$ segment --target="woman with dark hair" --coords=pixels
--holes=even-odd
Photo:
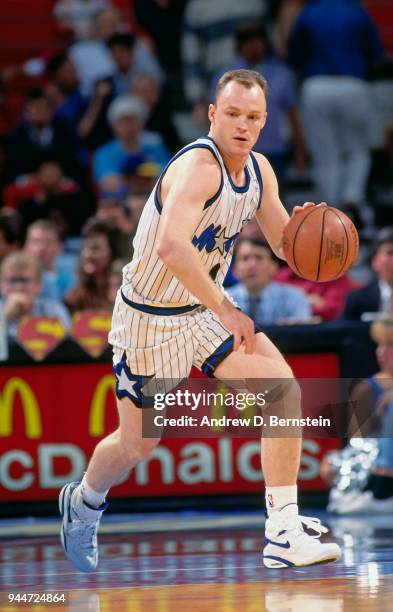
[[[116,226],[109,221],[92,217],[87,222],[82,231],[84,240],[79,267],[79,280],[78,285],[67,293],[64,300],[71,313],[84,310],[111,309],[112,305],[108,298],[109,281],[112,262],[119,256],[118,247],[120,240],[120,232]]]

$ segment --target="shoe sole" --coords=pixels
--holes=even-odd
[[[79,564],[77,560],[68,553],[67,547],[65,529],[65,523],[68,522],[65,515],[68,511],[70,499],[73,491],[76,487],[72,487],[73,483],[69,483],[63,487],[59,495],[59,508],[60,514],[62,518],[62,522],[60,536],[62,546],[65,554],[67,558],[72,564],[75,567],[80,571],[85,573],[89,573],[93,572],[97,568],[87,568]]]
[[[289,569],[299,567],[303,567],[322,564],[338,561],[341,557],[331,557],[324,559],[315,561],[311,561],[308,563],[297,563],[284,559],[280,560],[280,557],[275,557],[263,556],[263,564],[265,568],[272,569]]]

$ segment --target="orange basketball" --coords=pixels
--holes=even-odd
[[[344,274],[357,258],[359,246],[359,239],[357,231],[351,220],[341,211],[332,207],[314,207],[305,209],[295,214],[290,220],[284,230],[283,241],[283,248],[288,264],[296,274],[308,280],[322,282],[336,279]]]

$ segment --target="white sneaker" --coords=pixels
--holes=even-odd
[[[298,506],[294,504],[289,504],[278,511],[274,512],[267,518],[265,526],[265,546],[263,552],[263,560],[264,566],[271,569],[288,567],[305,566],[323,562],[338,560],[342,556],[339,546],[334,543],[321,543],[318,538],[329,530],[322,525],[319,519],[298,515]],[[311,537],[303,530],[303,524],[317,534]]]
[[[86,572],[90,572],[96,569],[98,562],[98,554],[97,533],[100,520],[103,512],[107,507],[106,503],[102,504],[99,508],[95,509],[87,505],[83,500],[79,486],[80,482],[73,482],[64,486],[59,495],[59,503],[60,513],[62,517],[61,540],[65,554],[74,566],[81,571]]]
[[[393,512],[393,496],[385,499],[376,499],[373,495],[372,491],[365,491],[363,492],[357,492],[357,495],[353,495],[350,499],[346,499],[345,503],[339,504],[334,508],[334,512],[339,515],[354,514],[384,514]]]

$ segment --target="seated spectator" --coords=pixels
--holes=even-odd
[[[55,110],[55,117],[63,120],[76,133],[80,121],[84,115],[87,109],[87,98],[81,94],[79,79],[73,63],[67,53],[61,53],[51,58],[46,67],[46,74],[50,81],[49,85],[46,88],[46,93],[49,97]]]
[[[82,177],[82,170],[79,158],[78,141],[63,122],[55,118],[47,95],[41,89],[36,89],[29,92],[25,105],[24,118],[19,127],[4,137],[4,154],[5,160],[4,183],[12,182],[19,177],[35,173],[44,161],[53,160],[57,162],[65,174],[75,179]]]
[[[277,268],[277,264],[270,248],[264,240],[256,238],[240,240],[236,248],[234,272],[241,282],[227,290],[229,294],[243,311],[252,318],[257,326],[310,321],[311,317],[311,309],[306,296],[300,289],[272,281]]]
[[[118,257],[119,231],[112,223],[92,217],[86,224],[82,232],[84,241],[80,259],[78,285],[67,293],[64,300],[69,309],[73,313],[85,310],[110,310],[112,306],[108,297],[110,271],[113,260]]]
[[[76,39],[80,40],[88,38],[91,34],[96,16],[103,9],[107,8],[110,3],[108,0],[58,0],[54,7],[53,12],[56,19],[60,25],[68,27],[73,30]]]
[[[123,275],[122,273],[123,267],[130,261],[127,259],[116,259],[112,264],[110,271],[109,284],[108,294],[108,298],[111,304],[114,305],[116,299],[117,293],[122,283],[122,279]]]
[[[77,42],[71,46],[69,53],[77,71],[81,85],[81,90],[84,95],[90,96],[97,82],[104,79],[111,78],[116,74],[116,65],[107,46],[108,40],[118,32],[125,30],[119,13],[114,7],[109,7],[100,11],[95,18],[92,35],[90,39]]]
[[[149,114],[146,126],[147,130],[158,132],[162,137],[166,145],[171,152],[175,153],[181,146],[178,134],[172,118],[173,110],[166,88],[162,91],[158,81],[151,74],[141,74],[135,79],[131,89],[131,93],[140,98],[145,103],[149,110]]]
[[[352,393],[351,400],[355,408],[349,416],[350,435],[359,436],[376,437],[378,452],[366,484],[361,490],[354,488],[342,491],[333,488],[330,497],[329,510],[337,514],[362,513],[370,512],[381,513],[393,511],[393,319],[383,319],[373,323],[370,330],[371,336],[377,344],[376,356],[381,370],[357,385]],[[331,476],[331,469],[326,460],[322,466],[325,476]],[[352,480],[347,468],[346,475],[347,482]]]
[[[42,271],[40,262],[29,254],[21,252],[15,252],[7,256],[1,264],[0,279],[0,290],[1,294],[0,307],[1,316],[5,320],[8,336],[16,337],[19,323],[24,316],[57,317],[67,329],[70,325],[70,318],[66,308],[60,301],[39,297],[42,286]]]
[[[107,44],[116,67],[113,77],[114,86],[116,95],[121,95],[129,92],[136,78],[143,74],[150,75],[159,86],[163,85],[164,78],[164,74],[160,66],[146,45],[136,39],[133,35],[117,33],[108,40]]]
[[[127,194],[134,195],[143,195],[146,202],[160,174],[161,170],[160,166],[156,162],[149,161],[144,158],[138,159],[134,158],[130,158],[123,167],[123,184],[126,183],[127,187]]]
[[[89,150],[94,151],[112,139],[112,131],[107,118],[108,109],[114,98],[114,94],[113,85],[111,79],[104,79],[97,82],[94,87],[93,92],[88,99],[88,106],[84,115],[78,125],[78,135]]]
[[[132,243],[133,239],[139,219],[134,217],[131,210],[123,200],[120,201],[113,197],[108,196],[101,198],[98,202],[97,207],[96,218],[113,224],[119,231],[118,244],[118,254],[131,260],[133,252]]]
[[[2,216],[0,219],[0,264],[4,258],[12,252],[18,250],[19,246],[19,233],[18,228],[14,222],[13,219]]]
[[[373,317],[378,313],[393,316],[393,227],[388,227],[383,229],[378,233],[371,258],[371,266],[375,274],[376,278],[365,286],[358,289],[352,292],[348,295],[342,316],[344,320],[358,320]]]
[[[115,135],[114,139],[97,150],[94,157],[94,178],[100,184],[108,177],[115,175],[122,175],[125,167],[131,163],[132,159],[136,159],[139,163],[143,161],[152,161],[157,163],[162,170],[171,157],[164,145],[160,136],[156,133],[144,131],[144,125],[147,118],[148,111],[144,103],[134,96],[124,95],[114,100],[108,109],[108,117]]]
[[[87,97],[81,97],[84,102],[84,110],[79,103],[81,94],[79,90],[80,82],[78,76],[78,97],[74,89],[68,96],[65,107],[59,110],[64,114],[67,110],[68,116],[74,111],[79,110],[79,117],[77,127],[78,134],[89,148],[94,150],[109,141],[113,135],[106,117],[108,108],[113,99],[120,94],[129,93],[130,89],[138,77],[143,75],[150,76],[154,84],[152,88],[153,96],[157,87],[161,98],[161,85],[163,81],[163,73],[159,65],[146,45],[131,35],[119,33],[112,36],[108,42],[108,48],[104,42],[88,41],[82,44],[89,49],[98,43],[103,54],[107,54],[109,59],[113,64],[112,69],[106,69],[89,88]],[[75,85],[75,70],[71,61],[68,56],[62,56],[68,59],[57,71],[57,83],[61,77],[61,87],[70,86],[73,79]],[[167,106],[163,109],[166,113],[163,132],[173,135],[174,128],[169,116],[171,111]],[[162,109],[162,102],[155,111],[155,116]],[[156,118],[149,128],[155,130]],[[89,64],[89,76],[93,68]],[[156,108],[157,100],[152,107]]]
[[[6,188],[5,195],[15,204],[20,215],[22,233],[25,234],[27,228],[30,224],[39,219],[51,219],[57,226],[62,238],[69,235],[79,235],[82,225],[94,211],[94,204],[91,196],[88,192],[83,193],[76,182],[65,177],[59,164],[55,161],[46,161],[41,164],[34,176],[30,176],[28,181],[20,185],[13,185]]]
[[[38,220],[29,226],[24,247],[25,252],[39,260],[43,268],[42,275],[42,289],[39,297],[55,299],[62,299],[66,292],[76,285],[76,258],[71,256],[66,257],[61,255],[62,250],[62,246],[58,229],[55,224],[47,220]]]
[[[301,278],[288,266],[284,266],[277,271],[277,273],[274,278],[275,281],[296,286],[303,290],[306,294],[314,316],[321,318],[324,321],[331,321],[336,319],[341,315],[346,297],[352,287],[350,279],[347,274],[335,280],[327,282],[314,282]]]
[[[268,83],[268,120],[254,149],[259,152],[266,154],[276,173],[279,180],[284,179],[293,147],[294,160],[297,167],[303,169],[306,163],[306,154],[303,142],[301,125],[297,110],[297,94],[294,75],[290,69],[273,55],[270,49],[267,31],[263,24],[251,22],[242,24],[236,29],[236,36],[237,56],[230,62],[222,67],[212,79],[210,91],[210,101],[214,100],[214,92],[218,81],[222,74],[228,70],[251,69],[263,74]]]

